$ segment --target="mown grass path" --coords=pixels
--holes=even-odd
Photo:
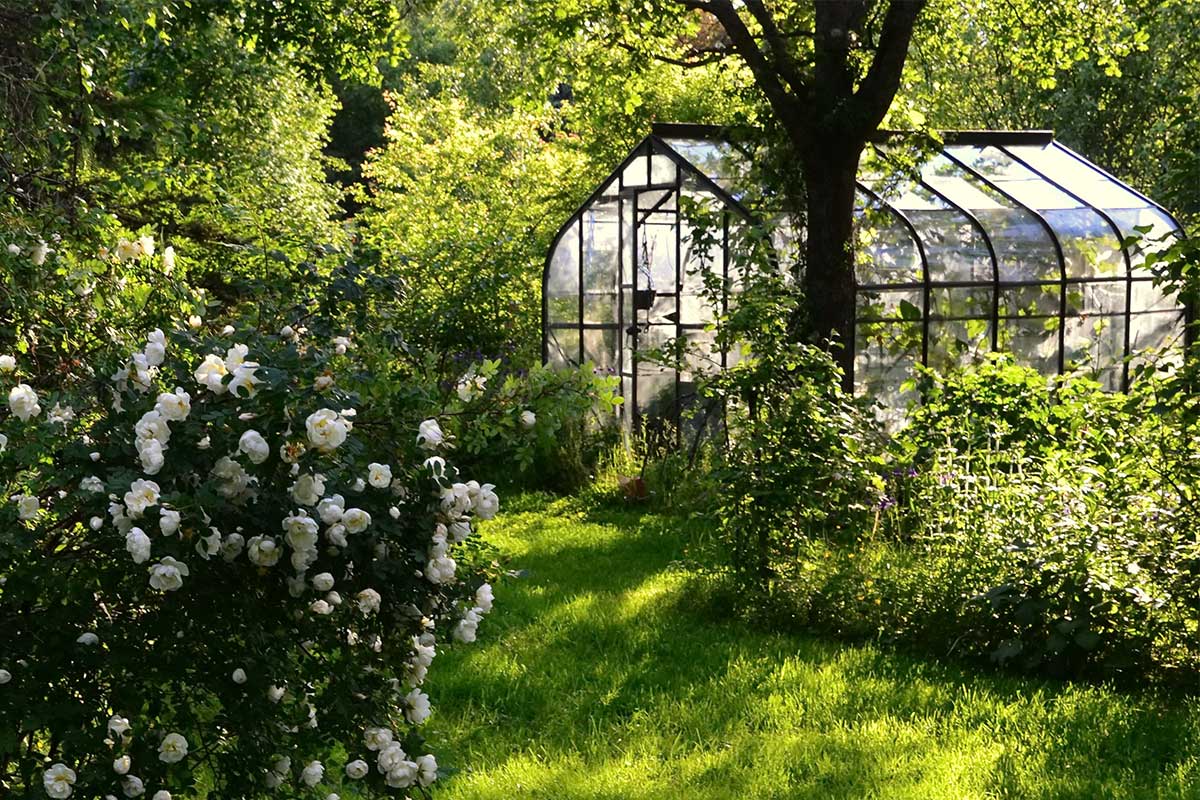
[[[483,535],[528,576],[498,587],[496,609],[481,627],[481,642],[440,656],[430,675],[436,713],[427,730],[442,761],[464,767],[438,794],[444,800],[531,798],[578,800],[833,798],[1080,798],[1200,798],[1200,702],[1126,695],[1108,689],[1012,679],[907,657],[876,648],[761,632],[716,615],[693,596],[693,577],[673,564],[680,554],[681,536],[674,520],[623,508],[588,508],[575,501],[522,498],[522,509],[485,526]]]

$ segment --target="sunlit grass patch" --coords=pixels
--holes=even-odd
[[[678,567],[682,538],[668,519],[634,509],[586,509],[570,501],[555,501],[538,510],[529,506],[485,527],[483,534],[528,576],[503,584],[479,644],[441,655],[429,689],[439,702],[428,733],[446,762],[463,768],[443,787],[441,796],[453,800],[508,798],[656,800],[794,798],[1001,798],[1200,797],[1196,753],[1200,740],[1200,719],[1192,703],[1119,693],[1102,687],[1020,680],[909,657],[865,645],[847,646],[811,637],[771,634],[723,616],[698,596],[698,578]]]

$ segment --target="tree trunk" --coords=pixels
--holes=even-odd
[[[842,154],[837,158],[805,159],[804,176],[806,191],[806,256],[804,285],[808,315],[806,329],[811,339],[818,343],[834,342],[833,355],[843,370],[843,385],[849,392],[853,387],[855,288],[853,233],[857,167],[861,148],[854,148],[851,154]]]

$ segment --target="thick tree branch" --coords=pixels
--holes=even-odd
[[[917,18],[926,5],[928,0],[891,0],[885,17],[877,51],[865,76],[845,109],[849,129],[865,138],[879,126],[887,112],[899,88],[908,51]]]
[[[746,62],[758,85],[776,112],[783,120],[795,120],[798,112],[797,97],[799,86],[793,86],[791,92],[784,84],[775,63],[767,57],[741,17],[733,0],[677,0],[685,7],[707,12],[715,17],[725,30],[735,50]]]
[[[765,6],[761,0],[744,0],[745,4],[761,28],[778,73],[791,88],[794,93],[800,93],[805,84],[803,76],[788,49],[786,41],[769,10]]]

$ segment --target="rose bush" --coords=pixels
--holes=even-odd
[[[348,339],[227,327],[216,333],[195,319],[79,366],[71,381],[49,381],[18,348],[0,359],[0,489],[0,781],[0,794],[15,797],[309,797],[426,794],[439,770],[419,731],[432,709],[421,687],[440,642],[472,641],[493,600],[481,547],[470,538],[474,520],[493,516],[500,506],[492,485],[461,480],[449,461],[451,441],[436,418],[406,420],[420,405],[379,401],[356,390],[362,370]]]

